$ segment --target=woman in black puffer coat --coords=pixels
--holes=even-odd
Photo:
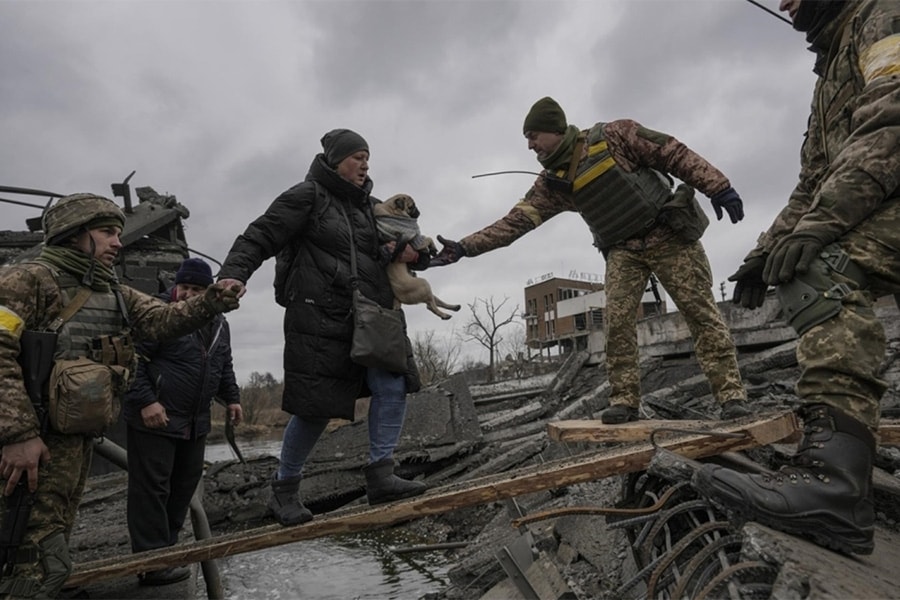
[[[418,390],[418,377],[409,342],[407,373],[394,373],[355,364],[349,357],[353,330],[350,257],[352,236],[356,248],[359,289],[364,295],[391,309],[394,300],[385,268],[394,253],[393,244],[379,245],[372,207],[377,200],[370,196],[372,181],[368,176],[369,148],[362,136],[346,129],[336,129],[322,137],[323,152],[315,157],[304,181],[285,191],[236,239],[219,274],[219,280],[243,286],[264,261],[279,254],[276,278],[276,297],[286,308],[284,320],[284,382],[283,409],[293,415],[284,432],[280,465],[272,484],[273,494],[268,506],[284,526],[304,522],[313,517],[297,495],[303,466],[330,418],[353,419],[356,398],[371,396],[368,418],[370,446],[369,463],[365,468],[368,501],[373,504],[424,493],[423,483],[404,480],[394,475],[393,451],[398,441],[405,414],[406,392]],[[407,246],[396,259],[424,269],[430,257]],[[290,257],[287,269],[282,257]]]

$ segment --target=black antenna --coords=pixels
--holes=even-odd
[[[529,174],[537,176],[541,176],[541,173],[534,172],[530,171],[509,170],[507,171],[503,171],[487,173],[473,175],[472,178],[476,178],[506,174]]]
[[[122,183],[115,183],[111,184],[112,191],[114,196],[123,198],[125,208],[125,212],[129,214],[133,212],[131,201],[131,193],[129,183],[130,180],[136,171],[134,169],[125,179]]]
[[[764,6],[755,0],[746,0],[748,2],[781,20],[793,26],[792,21],[779,14]]]

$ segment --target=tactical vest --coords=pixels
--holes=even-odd
[[[101,364],[122,366],[132,369],[135,359],[133,344],[125,316],[124,308],[119,304],[119,296],[116,292],[102,293],[92,293],[80,309],[59,329],[55,356],[56,360],[86,357]],[[79,282],[73,275],[50,267],[60,288],[60,293],[63,306],[72,301],[80,286]]]
[[[588,156],[578,164],[573,183],[573,202],[593,234],[595,246],[603,250],[628,239],[648,232],[653,226],[662,206],[671,196],[671,181],[661,173],[651,168],[642,167],[631,173],[619,167],[609,151],[603,132],[604,123],[597,123],[587,133]],[[561,169],[554,174],[562,178],[566,177],[566,169]]]

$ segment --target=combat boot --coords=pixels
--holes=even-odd
[[[313,515],[303,504],[299,497],[299,487],[302,476],[297,476],[280,480],[273,477],[271,484],[272,493],[267,506],[270,511],[281,525],[288,526],[304,523],[312,520]]]
[[[749,416],[751,412],[748,407],[746,401],[739,399],[735,399],[724,402],[721,407],[720,418],[722,420],[733,420]]]
[[[605,424],[620,424],[639,420],[639,412],[637,408],[621,404],[616,404],[609,407],[601,412],[601,422]]]
[[[803,407],[799,412],[804,424],[804,432],[795,456],[777,472],[764,474],[746,474],[712,464],[705,465],[694,474],[693,483],[698,492],[718,506],[778,530],[810,538],[817,544],[848,554],[871,554],[874,548],[874,508],[871,496],[872,468],[875,450],[874,436],[866,425],[827,405],[814,404]]]
[[[403,479],[394,474],[395,465],[393,459],[387,458],[368,465],[363,468],[366,481],[366,492],[369,505],[374,505],[419,495],[425,492],[427,488],[425,483]]]

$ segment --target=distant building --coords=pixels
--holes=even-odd
[[[550,348],[557,347],[559,355],[580,350],[597,350],[589,347],[589,337],[593,334],[602,334],[606,310],[606,296],[603,283],[597,277],[563,278],[549,274],[524,287],[525,305],[526,345],[550,356]],[[638,312],[638,319],[659,315],[667,312],[665,300],[661,286],[656,285],[662,298],[659,303],[649,287],[642,299]]]

